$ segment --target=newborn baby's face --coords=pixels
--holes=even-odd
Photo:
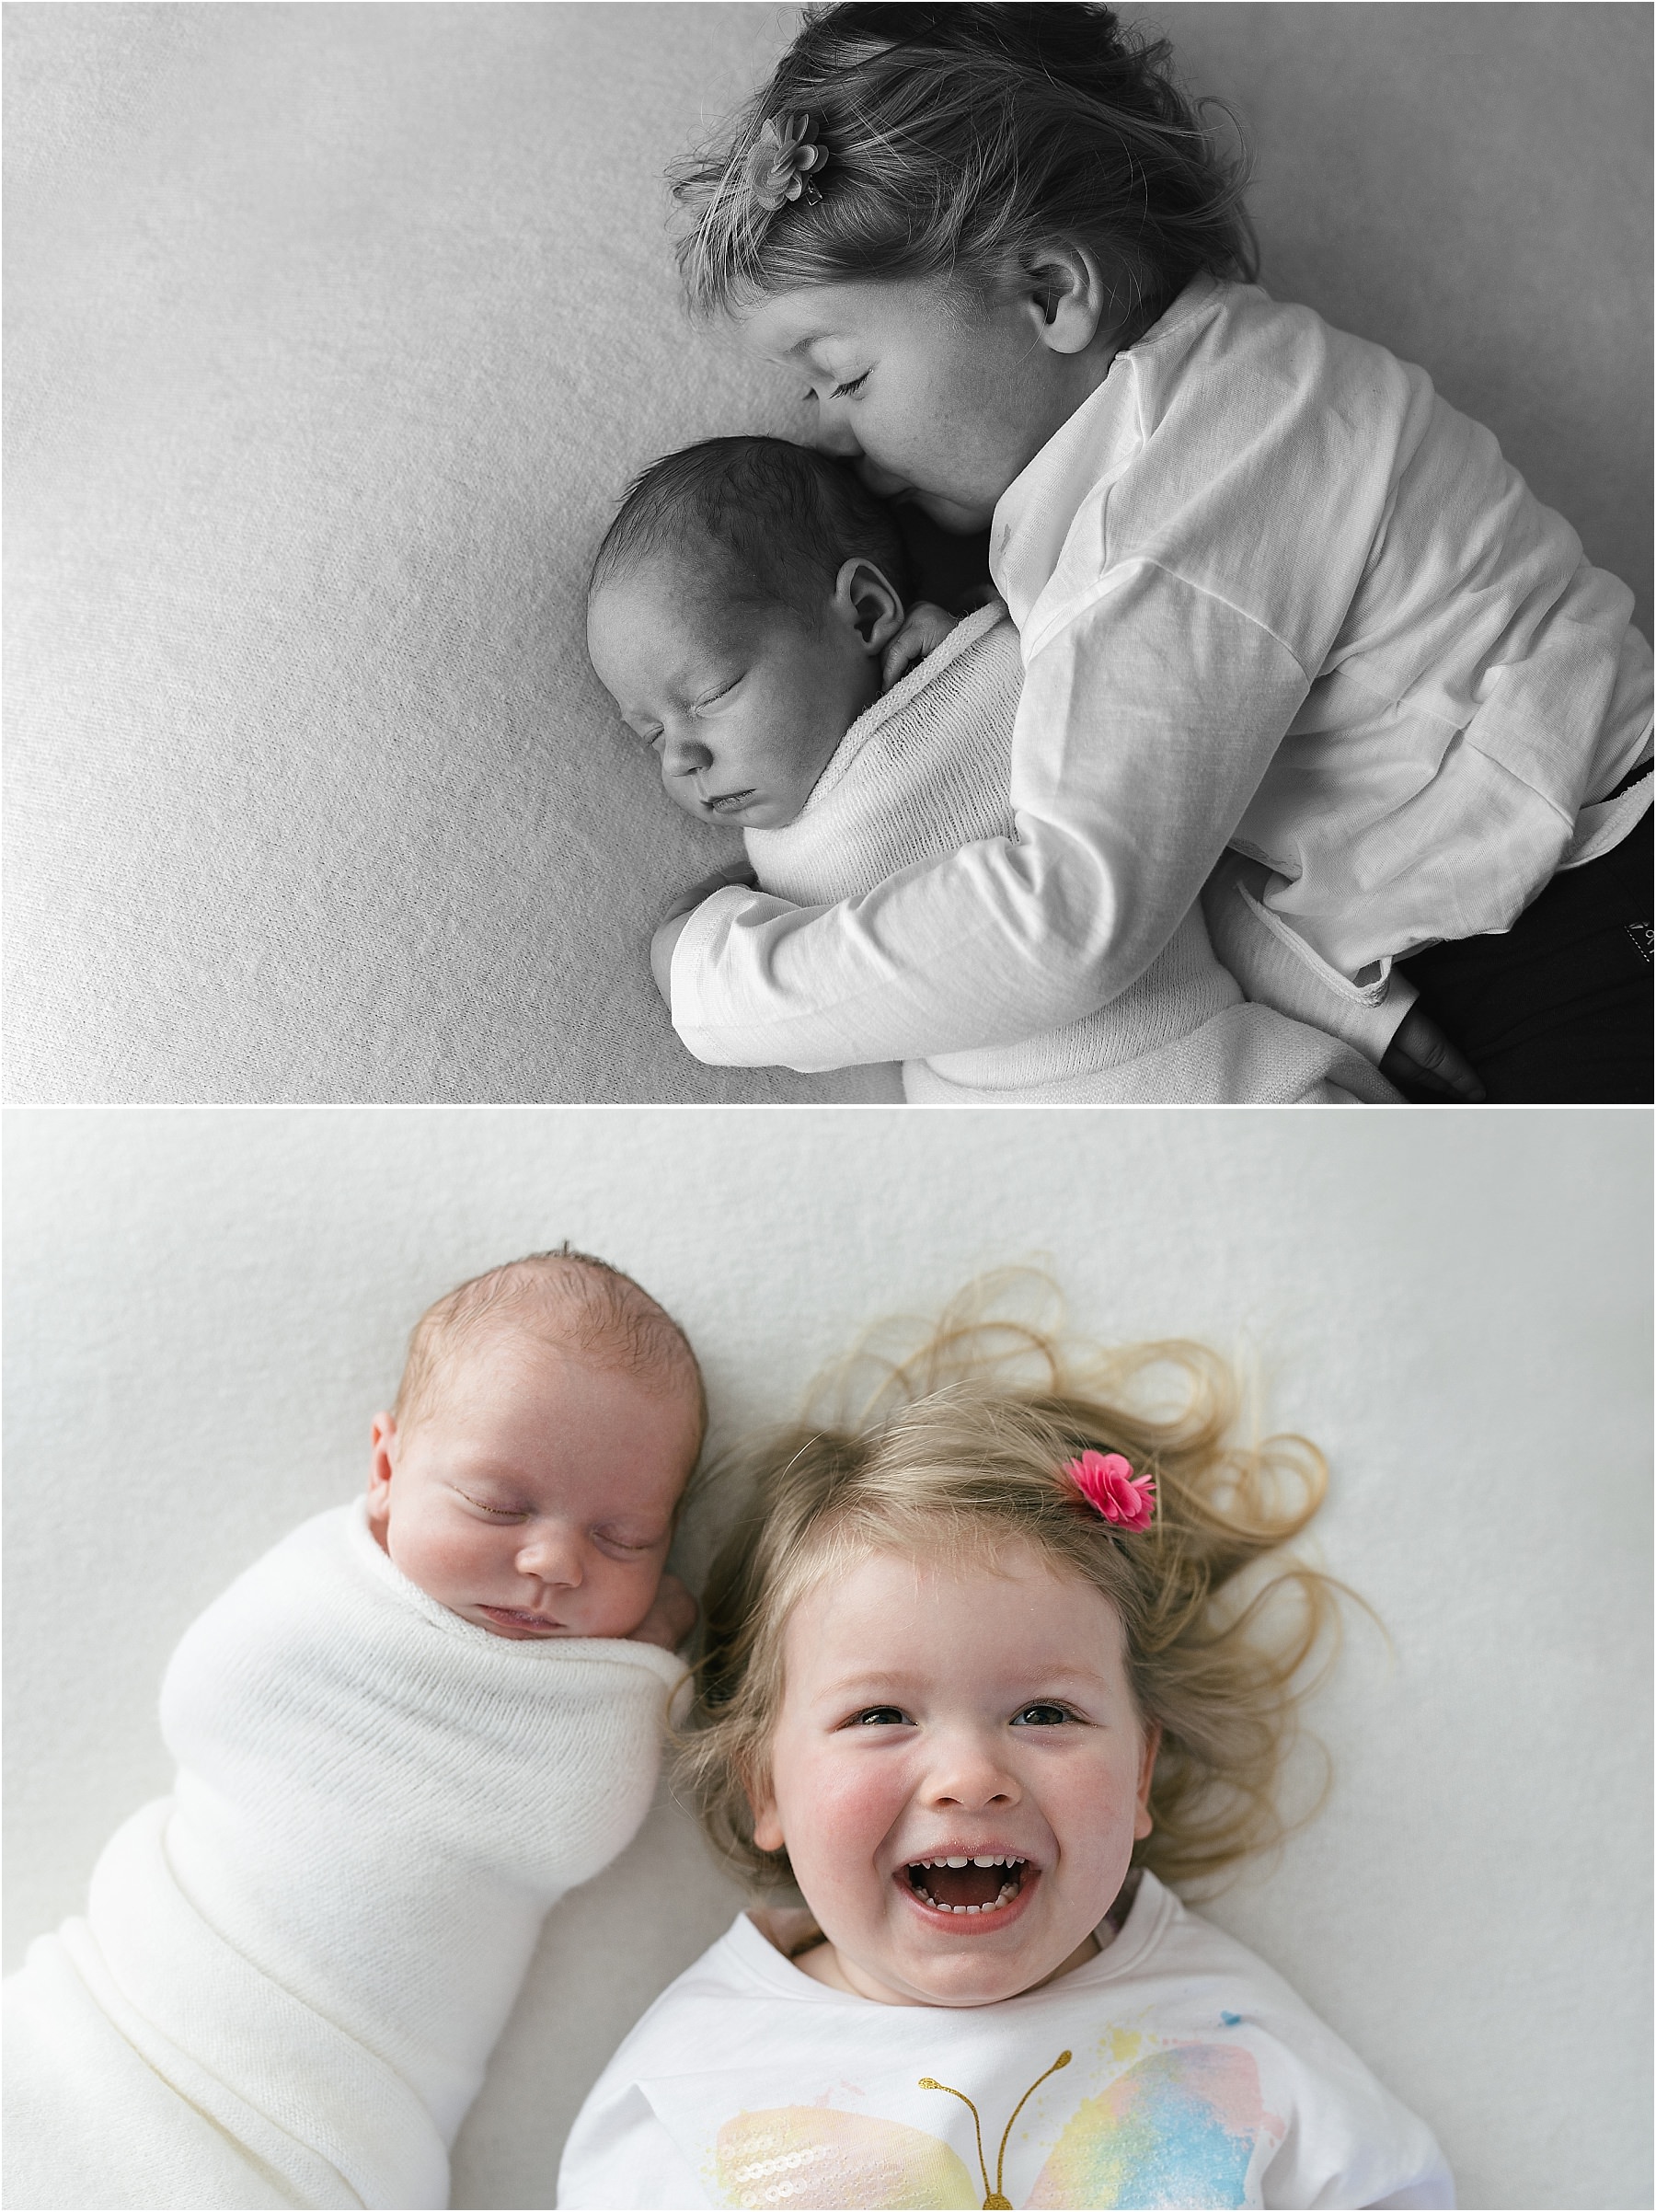
[[[822,619],[814,624],[787,606],[732,604],[683,560],[657,554],[604,582],[589,606],[588,640],[592,665],[629,726],[656,754],[664,788],[675,801],[698,817],[755,828],[776,828],[795,820],[851,723],[879,694],[879,658],[825,592]]]
[[[624,1637],[641,1624],[656,1595],[671,1538],[673,1511],[690,1472],[697,1445],[697,1411],[687,1390],[592,1367],[520,1331],[484,1338],[439,1376],[434,1400],[399,1430],[389,1414],[376,1420],[368,1512],[374,1534],[403,1573],[446,1608],[503,1638]]]

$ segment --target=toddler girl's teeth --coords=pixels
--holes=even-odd
[[[984,1857],[974,1858],[972,1863],[980,1869],[991,1867],[1002,1862],[995,1859]]]
[[[938,1862],[951,1869],[959,1869],[966,1867],[971,1861],[965,1857],[950,1857],[944,1861]]]

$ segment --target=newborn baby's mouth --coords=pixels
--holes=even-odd
[[[564,1633],[563,1624],[531,1612],[484,1605],[479,1609],[500,1624],[522,1630],[525,1633],[545,1635]]]
[[[905,1870],[910,1887],[924,1903],[937,1910],[962,1914],[975,1914],[994,1910],[1016,1897],[1022,1888],[1026,1861],[1013,1857],[951,1858],[909,1862]]]
[[[703,800],[703,803],[708,812],[715,813],[727,813],[740,811],[752,801],[756,795],[753,787],[745,789]]]

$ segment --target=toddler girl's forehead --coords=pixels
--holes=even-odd
[[[1126,1661],[1131,1649],[1126,1622],[1111,1594],[1069,1559],[996,1518],[980,1522],[966,1518],[946,1532],[894,1530],[849,1547],[831,1542],[813,1557],[801,1559],[776,1594],[773,1619],[782,1653],[801,1614],[828,1620],[844,1602],[847,1584],[869,1572],[883,1583],[894,1576],[906,1591],[911,1582],[916,1603],[928,1582],[957,1589],[960,1605],[971,1610],[972,1584],[984,1575],[1006,1581],[1044,1577],[1087,1590],[1098,1600],[1100,1622],[1117,1641],[1119,1656]],[[906,1607],[883,1616],[899,1630],[912,1627],[912,1609]]]

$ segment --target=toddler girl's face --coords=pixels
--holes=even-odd
[[[720,595],[682,559],[658,554],[623,570],[602,583],[589,605],[588,641],[592,665],[628,725],[654,753],[668,796],[696,816],[755,828],[776,828],[795,819],[850,725],[879,693],[879,664],[852,624],[836,618],[825,592],[822,620],[814,625],[788,607],[743,605]]]
[[[946,529],[964,533],[985,528],[998,499],[1101,378],[1109,362],[1090,350],[1059,351],[1041,335],[1048,328],[1027,296],[1012,292],[984,303],[935,278],[838,282],[777,294],[743,315],[740,328],[746,346],[807,378],[819,406],[819,446],[857,462],[864,482],[880,497],[912,500]]]
[[[653,1388],[633,1377],[596,1369],[522,1334],[502,1332],[470,1350],[438,1381],[436,1400],[400,1430],[388,1413],[374,1422],[370,1525],[396,1565],[428,1595],[459,1616],[503,1638],[624,1637],[642,1622],[656,1595],[671,1538],[673,1513],[697,1448],[696,1410],[685,1390]]]
[[[755,1839],[762,1849],[787,1848],[801,1891],[834,1950],[831,1961],[807,1953],[818,1975],[880,2002],[974,2006],[1017,1996],[1092,1954],[1089,1940],[1125,1881],[1134,1840],[1151,1831],[1146,1805],[1156,1749],[1132,1702],[1118,1616],[1101,1594],[1024,1546],[1010,1546],[995,1566],[872,1555],[843,1580],[811,1592],[790,1617],[784,1641],[785,1693],[772,1745],[769,1791],[755,1801]]]

